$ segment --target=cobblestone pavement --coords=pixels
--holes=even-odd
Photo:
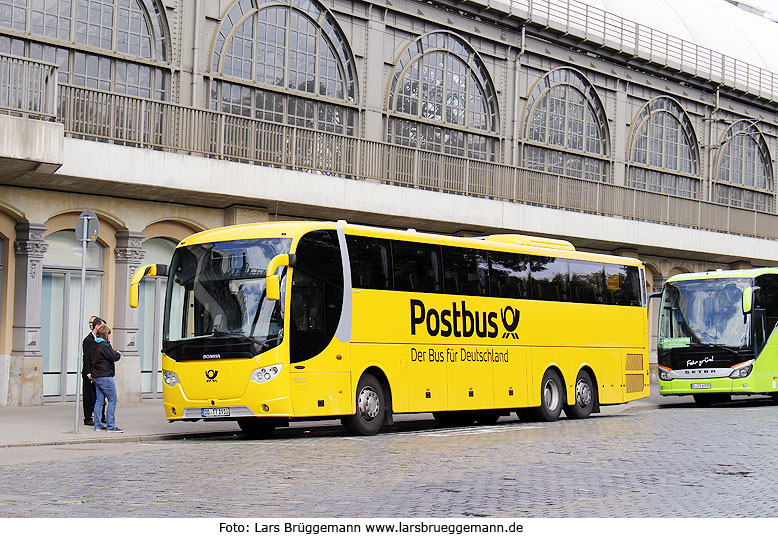
[[[442,429],[430,422],[401,424],[392,431],[372,437],[345,437],[340,427],[280,430],[272,440],[228,438],[126,444],[126,452],[76,458],[57,456],[34,463],[0,466],[0,517],[593,517],[776,517],[774,488],[778,482],[778,409],[764,400],[749,400],[705,409],[689,405],[666,406],[659,409],[634,408],[620,414],[546,424],[521,422],[505,418],[497,426]]]

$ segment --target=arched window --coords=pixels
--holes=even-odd
[[[334,133],[354,134],[356,123],[357,82],[355,65],[344,36],[333,16],[315,0],[283,0],[271,3],[260,0],[239,0],[225,17],[216,37],[212,59],[211,108],[233,114]]]
[[[0,27],[29,32],[32,39],[23,39],[0,35],[0,52],[53,63],[59,66],[59,82],[89,88],[149,98],[165,99],[167,93],[169,70],[160,68],[158,64],[167,62],[168,43],[165,18],[154,0],[50,0],[29,2],[25,0],[0,0]],[[129,61],[126,56],[138,57],[139,62]],[[95,49],[104,50],[107,54],[94,53]],[[62,42],[71,44],[63,47]]]
[[[667,97],[661,97],[648,102],[639,113],[633,124],[631,141],[629,179],[631,186],[641,189],[692,198],[698,198],[700,194],[699,163],[699,153],[696,137],[689,118],[677,102]]]
[[[526,143],[524,149],[524,167],[557,174],[600,181],[608,180],[609,133],[607,119],[603,106],[594,88],[581,73],[569,68],[560,68],[550,72],[537,83],[529,97],[524,124]]]
[[[88,318],[92,315],[101,315],[104,249],[99,243],[90,243],[87,248],[85,291],[85,321],[79,321],[82,254],[82,245],[76,239],[74,230],[62,230],[46,236],[48,247],[43,259],[41,318],[41,351],[43,359],[43,392],[46,399],[64,400],[68,395],[73,397],[76,387],[76,378],[81,351],[82,341],[88,332]]]
[[[743,120],[734,123],[725,133],[719,145],[718,172],[714,185],[713,200],[723,204],[769,212],[774,212],[773,173],[769,152],[764,137],[754,121]]]
[[[422,36],[411,44],[398,61],[392,78],[389,99],[390,118],[388,125],[388,142],[409,147],[484,160],[493,160],[498,151],[498,108],[494,88],[482,60],[470,46],[456,35],[444,31]]]

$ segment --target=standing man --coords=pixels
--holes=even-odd
[[[82,343],[83,360],[82,369],[84,425],[93,426],[93,414],[95,402],[95,389],[92,380],[91,369],[91,350],[95,347],[96,333],[96,329],[105,323],[100,317],[93,315],[89,320],[90,333],[84,339]]]

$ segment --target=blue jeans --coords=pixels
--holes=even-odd
[[[105,414],[106,420],[106,427],[109,431],[115,428],[115,412],[117,401],[117,393],[115,383],[113,377],[99,377],[92,380],[95,385],[95,391],[96,397],[93,418],[95,430],[103,428],[101,423],[102,411],[102,406],[106,397],[108,400]]]

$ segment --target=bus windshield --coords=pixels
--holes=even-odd
[[[291,239],[252,239],[207,243],[177,248],[172,259],[168,284],[163,332],[165,342],[199,338],[237,337],[264,345],[271,341],[280,342],[283,326],[283,301],[268,301],[266,297],[266,271],[269,261],[276,255],[290,252]]]
[[[719,279],[691,280],[667,283],[663,294],[659,331],[659,346],[664,349],[683,347],[696,344],[722,346],[734,349],[742,349],[749,346],[749,318],[744,318],[742,311],[742,291],[752,285],[751,279],[741,278],[723,278]]]

